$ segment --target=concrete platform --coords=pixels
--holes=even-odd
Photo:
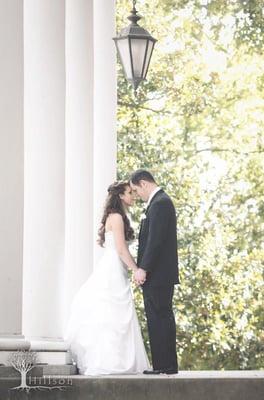
[[[77,370],[76,366],[72,364],[66,365],[39,364],[37,364],[32,370],[28,372],[27,376],[36,376],[41,377],[49,375],[55,376],[60,375],[72,375],[77,374]],[[0,366],[0,378],[20,378],[21,376],[20,372],[11,366]]]
[[[69,352],[64,350],[55,351],[51,350],[34,350],[37,356],[38,363],[44,363],[58,365],[63,365],[71,363],[71,358]],[[0,364],[7,365],[8,365],[8,359],[11,354],[15,352],[14,351],[5,349],[0,351]]]
[[[64,376],[48,376],[40,378],[35,377],[35,379],[41,379],[41,381],[28,382],[30,389],[28,393],[24,390],[20,391],[11,388],[20,385],[20,380],[16,378],[0,378],[0,400],[4,400],[17,399],[21,400],[28,399],[66,400],[70,399],[79,400],[264,400],[264,370],[262,371],[181,371],[176,375],[149,376],[141,375],[117,375],[94,377],[80,375]],[[36,388],[36,385],[42,385],[41,390]]]

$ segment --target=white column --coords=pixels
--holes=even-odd
[[[19,0],[0,0],[0,121],[0,186],[1,190],[0,201],[0,349],[29,348],[29,344],[23,340],[22,329],[22,287],[23,253],[23,174],[24,163],[23,158],[24,147],[23,140],[23,2]],[[0,363],[4,361],[1,354]]]
[[[67,319],[69,307],[74,294],[92,271],[93,257],[93,198],[92,194],[93,188],[93,4],[92,0],[66,0],[66,177],[65,181],[66,185],[65,264],[64,299],[64,320]]]
[[[94,144],[93,148],[94,152],[94,190],[93,194],[94,202],[94,236],[96,237],[103,208],[103,204],[107,193],[106,189],[116,178],[116,55],[114,43],[112,39],[115,35],[115,0],[95,0],[94,3]],[[94,261],[96,262],[101,253],[98,245],[94,241]]]
[[[106,193],[107,186],[115,179],[116,173],[116,62],[114,43],[112,39],[115,33],[115,1],[67,0],[66,5],[66,208],[65,279],[64,285],[65,323],[67,320],[69,307],[75,293],[91,272],[100,252],[100,248],[96,242],[99,225]]]
[[[62,289],[64,262],[65,207],[65,7],[64,0],[24,0],[24,32],[25,110],[25,213],[24,236],[23,313],[23,330],[27,338],[31,340],[31,348],[35,350],[48,346],[43,342],[39,345],[33,343],[44,340],[53,342],[62,336]],[[57,344],[51,343],[50,348],[57,348]]]
[[[1,233],[0,252],[0,315],[1,325],[0,336],[21,338],[14,347],[7,340],[0,343],[0,349],[24,347],[36,350],[61,350],[65,348],[62,341],[65,316],[72,297],[91,272],[100,247],[95,243],[106,193],[106,188],[116,178],[116,91],[115,50],[112,38],[115,34],[115,13],[114,0],[0,0],[0,88],[1,92],[0,115],[0,182],[3,189],[0,197]],[[30,342],[23,340],[23,333]],[[49,361],[43,355],[42,362]],[[65,38],[65,16],[66,20],[66,43]],[[60,363],[55,356],[55,364]]]

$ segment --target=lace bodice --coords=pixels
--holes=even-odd
[[[105,245],[104,243],[105,248],[111,248],[116,249],[114,238],[114,235],[112,231],[109,231],[105,232]],[[134,241],[135,240],[129,240],[131,241],[126,241],[129,247]]]
[[[112,231],[109,231],[105,232],[105,248],[109,248],[116,249],[114,238],[113,232]]]

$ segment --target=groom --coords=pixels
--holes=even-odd
[[[173,374],[178,373],[178,366],[176,348],[176,327],[172,305],[172,301],[174,290],[174,284],[179,284],[178,269],[177,238],[177,229],[175,209],[171,199],[156,183],[150,172],[141,169],[131,174],[130,183],[132,189],[143,201],[147,202],[145,217],[141,222],[139,237],[138,257],[137,261],[138,269],[133,276],[138,285],[142,285],[145,310],[147,321],[151,350],[153,370],[147,370],[143,372],[146,374],[162,374],[160,373]]]

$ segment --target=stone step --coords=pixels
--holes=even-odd
[[[35,364],[34,368],[30,371],[28,372],[27,376],[33,376],[42,377],[45,375],[55,375],[53,376],[62,375],[73,375],[77,374],[77,370],[76,366],[72,364],[66,365],[60,365],[40,364]],[[21,373],[11,366],[0,366],[0,378],[20,378],[21,374],[19,374]]]
[[[264,400],[264,371],[180,371],[178,375],[162,376],[129,375],[96,377],[92,377],[80,375],[66,376],[45,376],[41,378],[36,377],[34,381],[29,382],[33,377],[28,378],[29,391],[19,391],[12,388],[21,384],[20,380],[16,378],[0,378],[0,400],[7,400],[17,399],[22,400],[30,398],[32,400],[124,400],[241,400]],[[36,385],[41,385],[43,388],[36,388]]]
[[[65,350],[55,351],[51,350],[45,351],[47,350],[33,350],[36,354],[38,363],[44,363],[58,365],[63,365],[72,363],[71,357],[69,352]],[[8,358],[16,351],[12,350],[1,350],[0,353],[0,366],[1,364],[5,365],[9,365],[8,360]]]

